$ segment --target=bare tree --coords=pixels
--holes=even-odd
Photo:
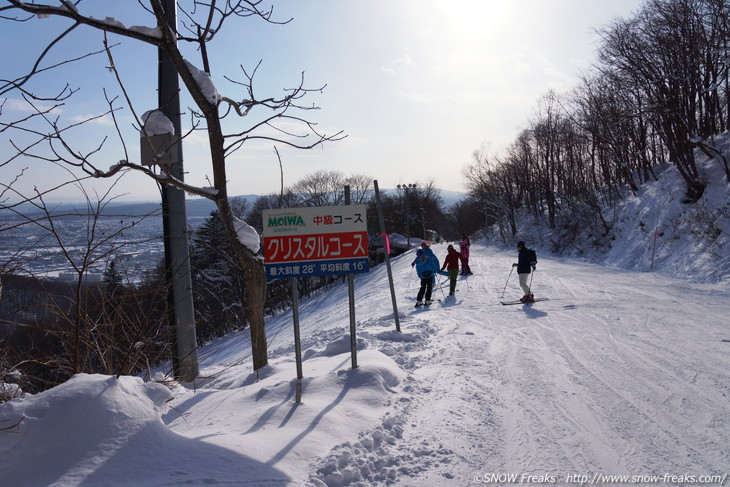
[[[115,198],[108,196],[114,187],[94,202],[78,180],[77,185],[86,198],[86,204],[67,209],[47,204],[43,194],[22,198],[31,206],[21,212],[16,205],[0,205],[5,214],[14,214],[13,224],[0,228],[0,232],[29,231],[36,237],[33,248],[26,248],[18,254],[11,275],[5,276],[8,289],[0,307],[0,323],[5,332],[0,343],[0,355],[14,358],[12,363],[37,390],[56,384],[79,372],[114,374],[118,375],[136,373],[169,357],[167,346],[160,346],[170,329],[159,290],[143,289],[129,284],[136,276],[116,266],[116,258],[122,256],[127,248],[159,240],[160,236],[148,236],[135,240],[124,234],[136,225],[142,224],[147,216],[159,216],[159,210],[148,215],[131,217],[113,212],[109,206]],[[68,273],[70,281],[56,282],[45,273]],[[91,274],[100,274],[101,268],[106,268],[104,282],[96,281]],[[46,259],[42,272],[36,259]]]
[[[503,162],[496,159],[492,161],[484,149],[474,152],[473,156],[474,162],[465,169],[464,173],[467,183],[467,188],[471,196],[483,209],[485,216],[485,222],[495,220],[498,225],[501,237],[503,241],[516,234],[516,212],[519,207],[518,201],[519,195],[515,177],[516,171],[516,165]]]
[[[300,199],[298,206],[335,206],[344,204],[344,195],[345,177],[341,172],[333,171],[318,170],[305,176],[292,186],[290,191]]]
[[[329,170],[320,170],[304,176],[285,192],[298,198],[297,206],[335,206],[344,204],[345,196],[344,188],[349,185],[351,189],[351,204],[366,204],[374,194],[373,179],[365,174],[354,174],[347,176],[339,171]]]
[[[600,52],[602,74],[618,79],[628,93],[637,87],[644,103],[633,108],[638,112],[645,113],[662,138],[668,154],[687,184],[687,201],[694,202],[701,197],[705,187],[695,161],[694,148],[698,143],[728,128],[727,118],[728,76],[727,49],[729,9],[725,0],[650,0],[643,8],[636,18],[618,21],[603,31],[603,46]]]
[[[265,275],[261,255],[239,241],[239,229],[246,226],[235,215],[229,202],[227,166],[228,157],[246,144],[257,140],[307,149],[344,137],[341,132],[329,134],[318,131],[317,126],[300,115],[317,107],[303,104],[304,96],[323,88],[309,89],[305,87],[303,74],[294,86],[285,90],[281,96],[261,96],[254,82],[258,66],[248,70],[241,67],[241,79],[228,79],[235,92],[222,96],[212,80],[213,70],[209,55],[220,32],[232,22],[253,18],[272,23],[287,23],[275,21],[272,8],[264,8],[262,0],[211,2],[198,0],[176,1],[182,28],[167,23],[165,7],[169,2],[154,0],[139,3],[149,23],[146,27],[128,27],[118,19],[99,19],[82,13],[82,1],[60,0],[60,6],[5,0],[0,3],[0,20],[25,24],[30,32],[37,26],[27,16],[64,18],[68,26],[37,55],[37,60],[29,72],[0,82],[0,95],[16,94],[23,97],[35,111],[29,117],[0,124],[0,130],[12,129],[35,135],[35,139],[17,147],[16,157],[30,157],[66,164],[97,178],[110,177],[126,169],[142,172],[162,185],[172,185],[189,193],[211,199],[215,202],[236,259],[246,275],[246,313],[251,329],[253,366],[256,371],[268,362],[264,326]],[[66,134],[84,122],[63,123],[58,117],[52,116],[53,108],[63,103],[70,103],[75,90],[67,85],[61,87],[57,93],[41,94],[27,89],[35,77],[97,53],[105,53],[109,62],[109,69],[115,73],[123,98],[150,148],[162,159],[167,148],[156,143],[147,129],[132,94],[126,90],[115,64],[113,36],[136,40],[143,44],[156,47],[167,55],[183,82],[186,92],[192,100],[190,126],[187,134],[173,134],[182,139],[195,130],[205,131],[209,145],[212,188],[191,184],[175,176],[165,164],[148,166],[134,160],[127,152],[123,129],[118,122],[122,108],[118,99],[105,94],[106,108],[104,115],[112,116],[123,153],[111,158],[105,149],[106,138],[83,153]],[[67,54],[60,48],[66,36],[83,27],[104,32],[103,44],[85,53]],[[243,130],[237,121],[241,117],[250,117],[255,113],[261,115]],[[60,62],[50,62],[51,54],[67,56]],[[47,131],[40,131],[35,124],[39,119],[47,125]]]
[[[706,182],[695,161],[695,148],[720,164],[726,175],[730,175],[727,154],[714,142],[714,136],[728,129],[728,76],[727,49],[730,10],[725,0],[650,0],[635,18],[617,20],[601,32],[603,43],[599,51],[599,63],[568,96],[559,97],[551,93],[541,99],[535,117],[508,148],[504,157],[488,159],[483,152],[475,152],[475,160],[465,173],[470,196],[498,221],[502,235],[515,231],[514,217],[521,212],[528,212],[537,218],[546,213],[548,223],[560,238],[554,245],[559,248],[577,233],[571,229],[578,220],[590,222],[590,228],[583,229],[588,236],[597,235],[596,243],[610,231],[612,223],[604,208],[616,204],[629,190],[636,192],[641,184],[655,177],[654,165],[671,160],[683,177],[687,188],[687,203],[699,200]]]

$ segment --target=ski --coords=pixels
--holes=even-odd
[[[532,301],[526,303],[519,300],[513,301],[507,301],[509,302],[501,301],[502,306],[503,305],[509,305],[526,304],[530,304],[535,302],[546,301],[549,299],[547,298],[536,298]]]

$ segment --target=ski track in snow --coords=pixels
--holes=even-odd
[[[392,326],[392,315],[386,314],[390,303],[382,303],[381,314],[358,323],[358,337],[394,359],[410,374],[394,398],[392,411],[376,428],[334,448],[326,458],[316,459],[311,466],[311,486],[377,485],[477,485],[472,479],[477,473],[554,475],[559,486],[569,474],[700,474],[724,473],[730,464],[728,425],[730,421],[730,370],[728,330],[720,326],[727,317],[727,292],[658,276],[542,257],[533,281],[533,293],[551,298],[545,302],[505,307],[498,303],[504,290],[505,299],[521,294],[515,273],[508,274],[514,255],[474,244],[470,265],[476,274],[460,280],[455,298],[445,298],[441,289],[434,289],[434,299],[442,299],[426,309],[412,309],[418,287],[415,276],[395,281],[396,289],[409,291],[398,295],[401,331],[413,339],[389,341],[389,333],[368,333],[368,329]],[[409,255],[394,260],[394,266],[410,265]],[[438,257],[443,258],[446,246],[433,246]],[[373,315],[358,309],[359,315]],[[367,296],[370,290],[356,291]]]

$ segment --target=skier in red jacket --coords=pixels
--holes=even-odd
[[[450,289],[449,296],[454,295],[456,288],[456,283],[459,272],[459,263],[461,259],[460,253],[454,249],[453,245],[449,244],[447,248],[448,253],[441,268],[442,272],[445,268],[447,270],[450,282]]]

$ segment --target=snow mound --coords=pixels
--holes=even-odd
[[[370,431],[360,434],[357,441],[344,443],[334,448],[330,454],[319,462],[320,466],[310,475],[309,482],[316,487],[365,487],[373,485],[389,485],[409,477],[415,477],[439,464],[448,464],[455,453],[442,445],[424,440],[414,444],[405,443],[403,435],[407,416],[404,414],[386,415],[382,422]]]
[[[341,336],[331,341],[319,355],[326,356],[333,356],[351,352],[351,336],[349,333]],[[362,339],[356,338],[357,342],[357,349],[359,350],[365,348],[368,344]]]
[[[296,380],[294,357],[282,357],[255,382],[251,383],[234,367],[216,373],[218,378],[193,391],[181,389],[176,392],[176,407],[187,412],[184,418],[171,411],[163,420],[176,432],[192,438],[203,436],[234,451],[246,451],[266,465],[276,466],[289,476],[289,485],[304,485],[306,471],[283,459],[298,458],[324,457],[346,437],[356,437],[381,422],[393,397],[406,375],[392,359],[376,350],[364,350],[357,353],[358,367],[351,369],[349,347],[347,353],[328,355],[318,353],[302,362],[303,379]],[[213,411],[216,417],[226,418],[220,426],[211,430],[209,425]],[[301,383],[301,402],[295,402],[297,383]],[[349,343],[349,337],[340,333],[340,338],[333,341]],[[237,373],[242,377],[238,383],[233,379]],[[222,389],[227,384],[231,389]]]
[[[17,426],[0,434],[0,475],[3,487],[62,486],[129,486],[142,487],[162,485],[166,482],[195,484],[216,478],[215,472],[227,464],[234,465],[241,475],[254,471],[263,477],[285,479],[282,474],[233,452],[178,435],[167,428],[160,418],[173,396],[168,388],[158,383],[144,383],[141,378],[78,374],[65,383],[35,396],[28,395],[0,405],[0,424]],[[171,473],[158,467],[169,462],[189,465],[189,470]],[[281,483],[263,483],[259,485],[281,485]]]
[[[70,477],[83,477],[84,465],[87,461],[80,452],[97,452],[104,449],[109,459],[132,438],[143,429],[150,431],[155,435],[173,435],[161,421],[161,414],[166,411],[168,401],[172,399],[171,391],[159,383],[144,383],[140,378],[78,374],[65,383],[43,393],[8,402],[0,406],[0,418],[8,424],[17,424],[14,434],[0,435],[0,455],[3,459],[0,475],[4,480],[4,485],[23,485],[23,479],[28,472],[14,468],[24,465],[23,458],[33,458],[44,467],[44,477],[49,483],[65,473],[70,465],[78,465],[77,472],[66,474]],[[73,439],[76,448],[68,449],[69,439]],[[93,424],[93,428],[83,428],[79,426]]]

